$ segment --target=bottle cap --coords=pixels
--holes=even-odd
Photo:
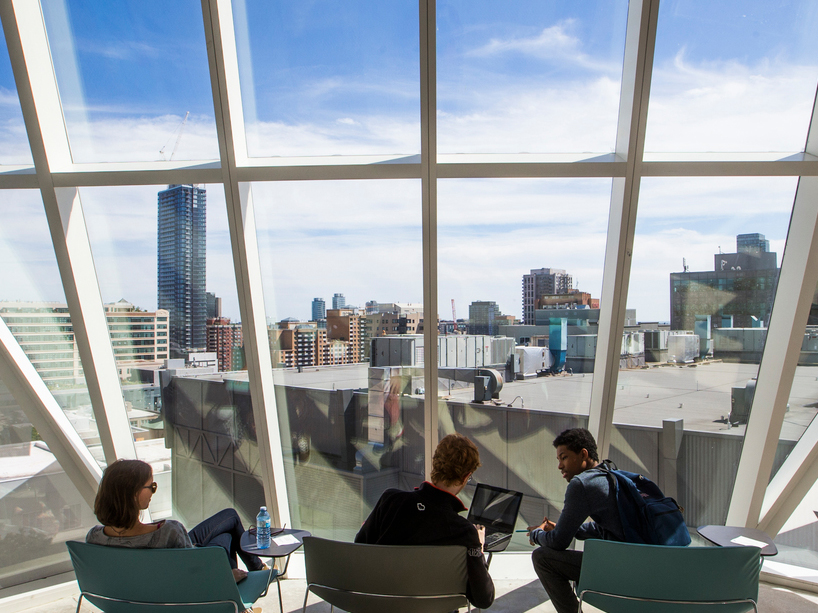
[[[261,506],[260,509],[260,511],[266,511],[267,509],[267,507],[265,506]]]

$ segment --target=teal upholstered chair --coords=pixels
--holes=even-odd
[[[235,583],[224,548],[208,547],[185,549],[137,549],[103,546],[77,542],[66,542],[81,592],[77,609],[78,613],[84,598],[106,613],[168,613],[240,613],[251,607],[256,600],[267,592],[269,582],[277,576],[276,571],[253,571],[239,584]]]
[[[385,546],[333,541],[314,537],[305,537],[303,541],[305,558],[307,587],[302,611],[306,610],[307,601],[311,591],[332,606],[351,613],[444,613],[463,607],[471,608],[465,595],[467,583],[466,548],[461,546]]]
[[[609,613],[626,613],[659,612],[680,613],[712,611],[722,613],[741,613],[757,610],[759,575],[761,566],[760,549],[755,547],[672,547],[636,544],[588,539],[585,543],[581,573],[577,588],[580,599],[580,612],[585,602]]]

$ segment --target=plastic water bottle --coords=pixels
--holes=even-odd
[[[271,518],[267,510],[266,506],[262,506],[256,518],[256,530],[257,542],[256,547],[259,549],[266,549],[270,547],[271,539]]]

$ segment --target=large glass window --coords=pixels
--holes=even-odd
[[[420,185],[419,181],[257,183],[252,185],[264,282],[268,329],[287,472],[292,520],[314,533],[351,540],[386,487],[416,487],[424,478],[424,395],[438,390],[424,383],[423,325],[427,325],[422,303]]]
[[[31,190],[3,190],[0,206],[0,315],[78,434],[102,464],[103,459],[95,420],[58,271],[39,192]],[[47,443],[32,424],[29,407],[20,404],[7,387],[5,381],[0,380],[0,552],[0,567],[4,588],[71,569],[63,541],[81,538],[94,521],[93,515],[57,462]]]
[[[244,505],[243,495],[234,486],[235,478],[245,478],[254,483],[253,492],[259,490],[257,467],[251,464],[239,471],[231,460],[243,445],[234,425],[242,421],[253,424],[247,385],[246,364],[223,189],[220,185],[174,185],[82,188],[81,195],[117,368],[139,458],[151,463],[161,489],[151,504],[151,512],[163,516],[172,512],[191,526],[224,507],[237,507],[246,521],[250,521],[262,503],[263,495]],[[225,380],[233,370],[244,383],[244,404],[223,390],[230,386]],[[205,394],[194,381],[208,375],[214,389]],[[198,464],[187,461],[200,444],[202,462]],[[224,461],[224,450],[230,449],[230,462]],[[212,451],[211,436],[221,451]],[[200,484],[196,492],[189,489],[190,483]]]
[[[647,152],[710,152],[799,151],[803,149],[810,120],[818,74],[818,51],[813,41],[818,21],[812,2],[774,2],[762,1],[740,2],[718,1],[704,3],[688,0],[676,0],[660,4],[657,37],[645,147]]]
[[[554,467],[551,440],[565,428],[586,425],[595,365],[607,223],[611,181],[606,179],[582,180],[549,179],[497,180],[440,180],[438,195],[438,258],[440,334],[439,378],[444,385],[446,405],[439,412],[441,435],[457,430],[479,443],[482,465],[475,480],[524,492],[521,524],[534,525],[561,505],[565,490],[559,473]],[[529,548],[523,535],[515,536],[514,545]],[[474,377],[489,376],[487,389]]]
[[[627,2],[551,3],[534,0],[510,3],[463,0],[445,0],[437,3],[438,148],[441,153],[495,153],[610,152],[614,148],[627,14]]]
[[[357,154],[415,154],[420,152],[419,67],[417,3],[408,0],[343,2],[294,3],[285,1],[241,0],[234,4],[234,12],[248,150],[250,156],[348,155]]]
[[[96,523],[93,513],[61,468],[54,455],[32,425],[28,416],[9,391],[4,381],[0,378],[0,464],[2,471],[0,478],[0,570],[3,574],[3,587],[7,588],[39,578],[70,571],[71,567],[65,545],[66,540],[82,540],[88,529]]]
[[[616,430],[611,443],[611,458],[623,469],[647,474],[684,507],[688,525],[720,524],[725,521],[763,350],[783,252],[796,183],[794,178],[708,178],[686,179],[642,179],[628,302],[637,317],[624,329],[642,349],[645,367],[624,369],[619,372],[614,419]]]
[[[645,151],[664,166],[612,158],[619,118],[640,114],[622,105],[621,79],[642,65],[645,46],[624,58],[630,1],[571,2],[438,0],[434,7],[433,100],[421,98],[418,2],[301,2],[234,0],[225,54],[211,63],[228,88],[233,111],[240,96],[244,125],[224,126],[229,148],[231,129],[243,129],[248,151],[220,151],[203,17],[196,1],[98,3],[59,0],[41,3],[48,49],[26,35],[22,55],[11,36],[0,52],[0,274],[0,315],[93,455],[104,462],[84,375],[97,365],[81,363],[38,187],[79,188],[94,262],[72,261],[74,275],[100,285],[117,370],[139,457],[151,463],[160,486],[151,511],[192,525],[223,507],[234,506],[247,524],[265,501],[247,364],[260,356],[245,355],[237,296],[251,297],[257,278],[236,277],[233,256],[245,258],[251,276],[260,265],[266,321],[292,526],[349,541],[386,487],[412,488],[425,478],[424,426],[465,433],[479,444],[483,464],[475,479],[525,492],[521,525],[558,515],[565,492],[550,442],[564,428],[587,425],[590,404],[615,397],[610,455],[622,468],[645,472],[685,506],[689,525],[725,522],[765,344],[797,179],[781,173],[812,172],[810,156],[769,153],[803,151],[818,82],[817,11],[810,0],[791,2],[662,0],[656,37],[647,112]],[[22,543],[37,559],[0,562],[18,582],[27,563],[43,576],[66,564],[61,541],[80,537],[91,519],[5,382],[0,382],[0,454],[23,475],[3,481],[0,533],[4,546]],[[32,163],[10,60],[51,57],[61,109],[29,125],[67,134],[76,168],[8,168]],[[818,375],[812,315],[806,328],[774,465],[775,472],[814,421]],[[616,389],[600,389],[596,346],[615,357],[616,349],[599,337],[603,268],[619,255],[630,269],[629,287],[605,288],[615,301],[627,296]],[[782,562],[817,567],[815,499],[811,492],[778,536]],[[627,184],[639,190],[637,223],[607,235],[611,195],[627,172]],[[684,165],[678,158],[716,159],[732,154],[753,159],[758,177],[725,177],[721,165]],[[251,201],[225,207],[225,185],[167,184],[191,179],[190,171],[217,181],[251,181]],[[420,117],[426,103],[434,112],[439,161],[421,155]],[[110,163],[205,160],[178,172]],[[258,241],[231,242],[228,228],[254,222]],[[424,276],[436,270],[438,305],[422,305]],[[439,401],[439,423],[425,424],[424,403],[430,394]],[[438,355],[438,381],[424,380],[425,359]],[[427,325],[439,330],[436,351],[424,345]],[[434,205],[425,211],[438,227],[422,227],[423,202]],[[283,170],[273,158],[302,156]],[[82,231],[75,216],[60,231]],[[53,71],[39,65],[36,78],[49,79]],[[511,547],[530,550],[521,534]]]
[[[40,376],[85,442],[92,447],[99,447],[99,435],[76,342],[71,318],[65,298],[39,192],[32,190],[5,190],[0,205],[0,282],[0,315]]]
[[[59,0],[42,4],[73,161],[77,163],[209,159],[219,158],[207,56],[200,4],[191,0],[170,3],[133,0],[109,3],[91,3],[69,0]]]

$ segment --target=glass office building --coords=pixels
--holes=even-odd
[[[46,386],[0,312],[0,595],[70,571],[64,541],[85,535],[102,466],[122,457],[148,460],[161,486],[151,512],[190,522],[231,504],[248,520],[266,503],[276,523],[350,540],[384,487],[415,487],[427,474],[438,437],[457,431],[477,441],[483,464],[475,479],[524,492],[521,525],[560,511],[564,488],[550,443],[563,428],[586,425],[618,466],[647,474],[682,503],[689,525],[722,524],[758,527],[776,536],[780,554],[765,564],[766,579],[809,583],[818,573],[818,470],[818,328],[813,326],[818,282],[818,47],[818,13],[812,2],[604,0],[586,2],[415,0],[297,3],[275,0],[185,0],[173,3],[0,0],[0,302],[67,304],[77,368],[67,389]],[[171,323],[188,304],[164,304],[164,282],[176,293],[182,271],[203,257],[191,283],[222,298],[222,316],[242,323],[246,372],[206,374],[207,364],[161,366],[122,378],[103,305],[123,300],[148,313],[167,308]],[[558,374],[515,372],[512,336],[441,335],[437,323],[483,300],[522,322],[520,277],[541,269],[568,271],[573,288],[600,301],[595,320],[567,317],[514,335],[539,340],[568,366]],[[777,277],[758,326],[726,322],[738,288],[727,283],[710,287],[718,318],[692,311],[693,329],[671,329],[671,274],[712,270],[714,253],[732,252],[739,234],[777,255]],[[273,369],[274,329],[310,321],[312,298],[338,294],[349,303],[423,303],[419,334],[388,337],[370,363],[350,359],[355,320],[365,313],[348,306],[330,329],[303,336],[322,366]],[[157,222],[157,194],[169,188],[202,193],[201,221],[186,226]],[[474,402],[473,371],[487,368],[505,376],[494,402]],[[163,243],[207,230],[171,271],[163,269]],[[683,336],[697,336],[699,354],[669,363],[670,346]],[[135,388],[162,399],[161,415],[135,415]],[[63,341],[64,329],[43,330],[42,346]],[[518,534],[511,549],[529,549]]]
[[[206,333],[207,309],[205,283],[206,271],[206,190],[198,186],[188,185],[173,185],[158,193],[157,233],[157,302],[160,308],[167,310],[171,313],[169,329],[170,353],[173,358],[183,357],[192,352],[203,351],[206,347]]]

